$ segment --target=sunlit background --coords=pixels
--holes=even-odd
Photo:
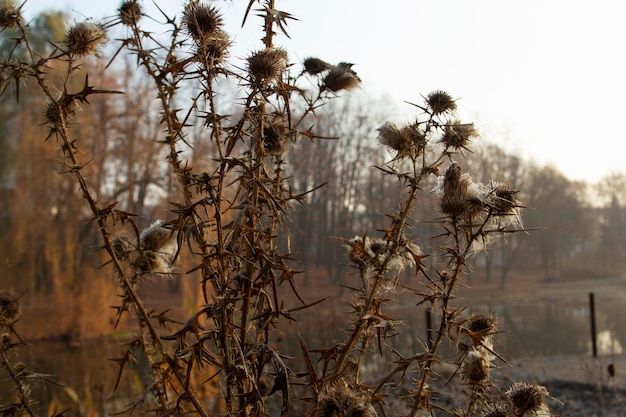
[[[334,0],[296,1],[277,1],[277,7],[300,19],[289,24],[291,39],[283,38],[279,40],[290,53],[291,62],[299,62],[307,56],[317,56],[330,62],[351,61],[363,81],[362,93],[371,96],[388,95],[399,104],[399,118],[410,118],[411,107],[402,105],[403,101],[418,102],[421,95],[436,89],[445,89],[458,99],[460,115],[477,123],[484,138],[541,163],[555,164],[570,179],[596,182],[611,171],[626,169],[622,154],[623,144],[626,140],[626,124],[622,122],[626,93],[624,43],[626,31],[622,21],[626,11],[626,4],[614,1],[587,2],[570,0],[509,2],[493,0],[469,1],[465,0],[429,1],[402,0],[384,3],[379,1],[339,2]],[[29,0],[24,8],[28,17],[51,8],[64,10],[75,20],[91,17],[96,20],[113,15],[118,5],[115,1]],[[259,24],[254,21],[241,30],[241,18],[248,1],[222,1],[224,14],[232,32],[238,32],[233,55],[238,56],[259,47]],[[162,0],[155,3],[170,17],[182,9],[182,0]],[[144,5],[148,13],[158,21],[164,19],[149,0]]]

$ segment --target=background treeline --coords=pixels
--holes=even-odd
[[[110,331],[112,314],[105,313],[116,290],[112,279],[98,269],[107,268],[86,206],[77,193],[77,186],[70,177],[54,174],[68,169],[49,150],[50,144],[43,142],[49,131],[40,123],[47,106],[29,83],[7,83],[3,75],[0,87],[12,91],[0,100],[0,252],[2,284],[24,294],[23,299],[28,308],[41,310],[46,320],[56,319],[55,333],[60,329],[71,339]],[[626,221],[626,174],[616,171],[597,184],[569,180],[555,167],[536,164],[490,141],[488,132],[465,154],[464,169],[478,181],[488,182],[491,177],[508,181],[524,192],[520,197],[525,206],[524,225],[531,232],[513,234],[478,258],[470,280],[490,280],[502,288],[513,289],[519,273],[540,275],[548,279],[598,278],[620,274],[624,264]],[[377,128],[403,111],[385,99],[356,94],[344,100],[329,103],[318,111],[315,132],[324,139],[302,140],[289,152],[291,182],[295,193],[322,186],[317,192],[308,194],[290,216],[291,240],[285,243],[298,257],[294,269],[304,271],[299,285],[307,287],[344,284],[348,273],[341,243],[328,237],[352,238],[360,231],[384,228],[382,214],[390,201],[398,200],[402,185],[395,177],[380,175],[379,166],[393,158],[377,141]],[[116,208],[136,215],[138,224],[146,226],[156,219],[167,218],[178,184],[167,169],[165,150],[158,142],[165,139],[159,126],[161,119],[154,105],[155,92],[142,74],[119,62],[107,71],[85,71],[107,79],[89,79],[90,83],[113,90],[130,91],[134,94],[98,96],[90,100],[91,111],[77,114],[75,138],[90,138],[80,145],[95,156],[83,170],[102,202],[120,202]],[[440,215],[428,188],[423,190],[422,200],[413,213],[412,235],[426,254],[439,248],[433,221]],[[200,302],[190,286],[184,258],[175,277],[152,286],[166,289],[179,299],[179,308],[192,308]],[[35,20],[33,34],[41,43],[36,47],[43,52],[48,47],[44,39],[61,39],[66,30],[62,13],[43,13]],[[187,122],[198,125],[197,136],[187,136],[190,151],[182,157],[193,167],[209,167],[214,163],[201,135],[202,118]],[[45,326],[35,325],[23,331],[28,336],[45,336]],[[233,98],[226,84],[223,93],[225,103]],[[13,42],[4,42],[0,48],[12,47]]]

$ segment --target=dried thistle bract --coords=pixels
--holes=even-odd
[[[12,291],[8,290],[0,290],[0,326],[10,327],[18,321],[21,315],[22,311],[22,306],[19,300]]]
[[[444,132],[441,138],[441,142],[448,148],[459,149],[466,148],[469,144],[471,139],[477,137],[478,133],[473,124],[464,124],[457,121],[451,124],[447,124],[444,129]]]
[[[206,38],[215,32],[222,24],[222,19],[218,11],[215,7],[209,6],[200,2],[192,1],[186,5],[182,15],[182,22],[183,26],[187,32],[197,43],[202,44],[204,43]]]
[[[417,125],[409,125],[405,126],[401,129],[397,128],[395,124],[388,122],[378,129],[379,134],[378,138],[381,144],[388,146],[397,152],[397,158],[409,156],[417,157],[424,151],[427,141],[426,137]]]
[[[353,64],[344,62],[340,62],[340,63],[332,67],[330,71],[325,78],[323,83],[323,87],[333,92],[337,92],[341,90],[352,90],[360,85],[361,81],[354,70],[352,70]]]
[[[133,26],[137,24],[141,17],[143,12],[140,4],[135,0],[127,0],[122,2],[118,9],[118,15],[122,24],[126,26]]]
[[[231,44],[228,34],[221,30],[216,30],[211,35],[204,38],[202,43],[197,43],[195,49],[195,59],[196,61],[209,66],[214,66],[220,63],[224,59]]]
[[[430,108],[433,115],[437,115],[449,112],[455,111],[457,107],[456,103],[448,93],[439,89],[428,94],[426,98],[426,102]]]
[[[288,60],[287,52],[281,48],[268,48],[254,53],[248,58],[248,70],[253,80],[259,83],[266,83],[278,80],[282,77],[283,71],[286,69]]]
[[[21,11],[21,8],[15,6],[12,1],[8,1],[1,6],[0,7],[0,29],[6,29],[10,30],[19,27],[22,23],[23,19]]]
[[[98,53],[99,49],[108,39],[105,30],[103,26],[92,22],[85,21],[76,24],[70,27],[66,33],[64,42],[67,48],[67,52],[72,55],[83,56],[94,55]]]
[[[318,58],[313,57],[309,57],[303,61],[304,71],[305,72],[311,75],[317,75],[320,73],[331,69],[332,65]]]
[[[544,397],[549,395],[548,391],[544,386],[526,383],[524,382],[516,382],[507,390],[505,394],[513,406],[516,415],[520,416],[529,415],[550,415],[547,406],[544,402]]]

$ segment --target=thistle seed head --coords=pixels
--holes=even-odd
[[[323,82],[323,87],[333,92],[337,92],[341,90],[351,90],[359,86],[361,82],[355,71],[352,70],[353,64],[349,63],[342,62],[332,67]]]
[[[304,60],[303,64],[304,68],[304,72],[305,72],[311,75],[316,75],[320,73],[331,69],[332,65],[320,59],[313,57],[309,57]]]
[[[269,82],[280,80],[284,71],[287,67],[288,59],[287,52],[281,48],[269,48],[253,53],[248,59],[248,71],[252,79],[258,83],[271,83]]]
[[[446,214],[452,216],[457,216],[466,213],[468,208],[467,196],[468,183],[467,179],[462,174],[461,166],[456,162],[452,162],[443,175],[443,194],[440,205],[441,211]]]
[[[213,34],[205,37],[202,43],[196,43],[195,53],[196,61],[209,66],[216,66],[226,57],[227,51],[231,44],[228,34],[220,29],[213,31]]]
[[[67,53],[77,56],[97,55],[99,48],[108,40],[104,27],[101,25],[85,21],[76,24],[70,27],[66,33],[64,42],[67,48]]]
[[[353,388],[344,380],[342,379],[330,384],[326,389],[324,393],[320,394],[317,403],[309,414],[309,417],[377,417],[377,414],[368,395],[362,391]]]
[[[416,126],[411,124],[406,126],[401,129],[398,129],[395,124],[387,122],[382,127],[378,129],[379,134],[378,138],[381,144],[388,146],[397,152],[397,159],[411,155],[415,157],[419,156],[424,151],[426,144],[426,138],[422,131]]]
[[[0,326],[4,326],[9,327],[16,323],[19,319],[21,315],[22,311],[22,306],[19,300],[12,291],[8,290],[0,290]]]
[[[177,233],[164,227],[162,221],[158,220],[154,222],[140,234],[140,255],[135,263],[137,268],[140,272],[163,273],[170,273],[174,267],[175,258],[178,250]]]
[[[137,0],[124,0],[118,8],[118,13],[121,23],[126,26],[133,26],[137,24],[141,17],[143,12],[141,6]]]
[[[58,102],[48,102],[44,112],[44,118],[46,122],[52,126],[59,126],[68,121],[73,117],[80,108],[79,103],[75,100],[64,100],[62,99]]]
[[[462,373],[465,380],[472,385],[479,385],[485,383],[489,378],[489,361],[484,355],[474,350],[470,350],[465,356],[462,365]]]
[[[463,124],[458,121],[445,126],[441,141],[445,146],[447,148],[452,148],[457,150],[468,147],[471,138],[478,137],[478,133],[473,124]]]
[[[489,200],[489,205],[493,210],[495,215],[503,215],[514,214],[520,206],[518,199],[519,190],[514,189],[510,184],[496,181],[492,181],[488,184]]]
[[[222,24],[222,19],[215,7],[209,6],[197,1],[192,1],[186,5],[182,15],[182,22],[183,26],[187,32],[197,44],[202,44],[205,42],[205,38],[213,34]]]
[[[379,133],[378,138],[381,144],[388,146],[393,149],[399,153],[404,152],[410,147],[410,144],[407,137],[397,128],[395,124],[387,122],[377,130]]]
[[[285,148],[287,128],[283,123],[273,123],[266,126],[263,130],[264,136],[263,145],[266,152],[273,155],[278,155],[282,153]]]
[[[10,30],[19,27],[22,23],[23,19],[22,14],[20,8],[14,5],[13,1],[6,1],[0,8],[0,29],[6,29]]]
[[[507,390],[505,394],[512,404],[515,414],[520,416],[527,415],[526,413],[537,415],[546,412],[547,407],[544,402],[544,397],[550,394],[544,386],[520,382],[516,382]]]
[[[475,312],[470,315],[467,319],[465,325],[466,328],[474,333],[486,336],[495,334],[498,330],[497,327],[498,323],[497,318],[494,314],[489,314],[481,312]]]
[[[447,112],[451,112],[455,111],[457,107],[456,103],[448,93],[439,89],[428,94],[426,98],[426,102],[430,108],[433,115],[437,115],[442,114]]]
[[[112,241],[113,252],[114,251],[117,258],[121,260],[129,258],[130,254],[136,251],[136,247],[130,237],[125,234],[121,234],[114,237]]]

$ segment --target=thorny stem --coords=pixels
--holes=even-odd
[[[355,344],[366,326],[367,320],[363,318],[370,313],[377,294],[378,290],[384,279],[384,276],[392,257],[390,254],[385,259],[382,264],[377,270],[374,278],[374,282],[369,292],[368,298],[356,325],[348,340],[342,349],[341,355],[338,360],[332,376],[337,377],[342,374],[347,364],[347,360]],[[402,237],[404,229],[413,205],[417,198],[418,187],[412,185],[406,202],[401,212],[399,224],[396,228],[391,242],[392,246],[388,253],[394,254]]]
[[[112,246],[110,233],[106,221],[108,214],[104,213],[93,196],[85,179],[81,172],[82,166],[77,159],[73,144],[68,132],[67,123],[63,112],[43,78],[43,73],[39,67],[44,65],[45,60],[41,60],[35,73],[39,86],[51,102],[58,107],[58,113],[61,119],[55,127],[57,135],[62,139],[63,143],[62,147],[65,158],[69,161],[68,168],[73,173],[97,223],[99,230],[104,242],[104,248],[109,254],[124,289],[131,299],[140,318],[144,321],[153,341],[159,352],[166,361],[181,386],[185,388],[184,379],[179,373],[176,362],[169,354],[163,343],[159,334],[151,321],[150,316],[129,280]],[[208,417],[202,406],[193,391],[187,391],[188,397],[198,412],[204,417]],[[69,72],[73,67],[68,67]]]
[[[23,379],[20,375],[16,374],[7,356],[4,348],[0,346],[0,352],[2,356],[3,364],[7,370],[10,376],[12,381],[14,381],[17,388],[21,406],[25,408],[27,412],[31,417],[35,417],[36,415],[30,406],[29,397],[25,390],[21,380]]]

